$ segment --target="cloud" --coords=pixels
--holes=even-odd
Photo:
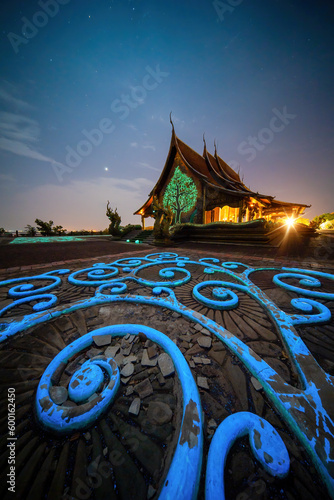
[[[0,134],[8,139],[31,142],[38,142],[40,133],[40,130],[37,122],[31,119],[24,116],[8,112],[0,112]]]
[[[0,182],[1,184],[5,183],[9,183],[16,182],[16,180],[13,175],[7,174],[0,174]]]
[[[153,182],[143,177],[132,179],[105,177],[100,177],[93,180],[73,180],[67,186],[47,184],[25,189],[24,196],[20,193],[16,193],[7,200],[6,220],[0,222],[7,227],[23,228],[28,224],[33,224],[36,217],[45,220],[54,220],[55,224],[62,225],[67,229],[94,229],[99,230],[108,227],[109,223],[105,213],[108,199],[112,208],[116,208],[122,219],[122,225],[132,222],[140,223],[139,216],[133,216],[133,212],[139,208],[147,200],[147,195],[153,187]],[[13,210],[19,205],[20,210]]]
[[[4,111],[0,112],[0,150],[6,151],[16,155],[36,160],[53,164],[63,165],[52,158],[45,155],[39,151],[36,145],[40,140],[40,127],[37,121],[23,114],[23,111],[33,109],[30,105],[19,99],[13,96],[3,87],[4,83],[3,80],[0,84],[0,99],[12,109],[14,106],[16,112],[10,111]],[[14,93],[15,89],[11,84],[11,91]],[[8,82],[5,82],[7,87],[9,86]]]
[[[7,151],[20,156],[46,162],[54,163],[58,163],[53,159],[49,157],[45,156],[22,142],[10,140],[5,138],[0,138],[0,149]]]
[[[5,80],[0,80],[0,98],[4,104],[11,108],[13,107],[19,110],[29,110],[33,109],[33,106],[26,102],[14,96],[13,94],[17,93],[17,88],[12,84]]]
[[[132,148],[137,148],[138,147],[138,143],[136,142],[131,142],[130,145]]]
[[[160,169],[157,168],[152,166],[149,164],[145,162],[137,162],[137,165],[141,167],[145,168],[159,172],[160,172]]]
[[[153,151],[156,151],[156,148],[152,145],[143,145],[142,148],[145,149],[149,149]]]

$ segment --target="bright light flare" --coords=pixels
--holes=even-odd
[[[295,224],[295,219],[291,217],[289,218],[287,218],[286,221],[286,225],[290,228],[294,226]]]

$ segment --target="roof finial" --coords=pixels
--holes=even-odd
[[[172,127],[174,131],[174,125],[172,119],[171,115],[172,117],[172,110],[170,113],[170,122],[172,126]]]
[[[214,139],[214,144],[215,152],[215,156],[217,156],[217,148],[216,139]]]
[[[205,157],[207,153],[206,145],[205,134],[204,132],[203,135],[203,140],[204,144],[203,157]]]

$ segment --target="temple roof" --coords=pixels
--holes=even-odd
[[[172,133],[169,151],[164,167],[157,182],[149,195],[149,197],[142,207],[137,210],[133,215],[141,215],[148,212],[153,200],[153,196],[160,193],[166,183],[177,153],[189,170],[205,185],[227,195],[237,198],[248,198],[252,197],[256,199],[265,206],[273,203],[274,196],[264,195],[251,191],[241,180],[239,174],[234,171],[223,159],[218,156],[216,146],[214,155],[208,152],[204,138],[204,145],[203,156],[196,152],[180,139],[176,135],[172,121]],[[275,201],[275,206],[294,206],[297,204]],[[308,205],[303,205],[299,204],[297,206],[308,207]]]

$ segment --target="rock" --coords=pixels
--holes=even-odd
[[[134,393],[134,389],[133,386],[128,386],[130,387],[127,387],[125,395],[128,396],[132,395]]]
[[[146,348],[153,346],[155,344],[149,339],[147,339],[144,345],[145,349]]]
[[[205,365],[201,367],[201,374],[205,376],[210,378],[215,377],[217,377],[218,374],[217,371],[214,367],[207,365]]]
[[[148,350],[144,348],[141,363],[142,366],[152,366],[150,367],[156,366],[158,362],[158,358],[150,359],[148,355]]]
[[[98,335],[92,337],[95,344],[99,347],[103,346],[108,345],[111,343],[111,335]]]
[[[153,388],[151,382],[150,383],[149,379],[145,379],[134,387],[135,392],[137,392],[137,393],[141,399],[143,399],[148,396],[152,394],[153,394]]]
[[[123,355],[124,356],[129,356],[131,352],[133,344],[127,345],[129,344],[125,344],[125,345],[121,347],[121,352]]]
[[[195,364],[193,360],[190,360],[189,363],[190,368],[195,368],[196,365]]]
[[[132,355],[125,357],[123,360],[123,365],[125,365],[129,363],[136,363],[138,361],[138,357],[134,355]]]
[[[173,414],[171,408],[165,403],[158,401],[154,402],[150,402],[148,408],[147,413],[147,417],[148,421],[154,425],[163,425],[170,422]]]
[[[151,500],[151,498],[153,498],[157,491],[152,485],[149,485],[148,491],[147,494],[147,500]]]
[[[91,438],[91,434],[88,432],[84,433],[83,435],[86,441],[89,441]]]
[[[125,377],[129,377],[133,374],[134,370],[134,365],[131,363],[127,363],[123,368],[120,373],[121,373],[121,376]]]
[[[195,357],[192,358],[192,359],[196,366],[197,365],[202,364],[202,358],[197,356]]]
[[[160,440],[160,441],[165,442],[167,438],[171,435],[173,431],[173,427],[171,423],[162,426],[154,425],[150,422],[148,420],[145,416],[141,419],[141,413],[138,418],[139,420],[140,418],[140,424],[143,431],[153,437]]]
[[[92,394],[87,400],[87,402],[90,402],[95,400],[96,398],[97,400],[98,394],[96,392]]]
[[[155,374],[156,375],[161,374],[161,373],[158,367],[156,366],[157,367],[152,367],[147,369],[147,373],[151,375],[151,374]]]
[[[214,418],[210,419],[208,423],[208,427],[209,429],[213,429],[213,430],[217,428],[218,426],[218,425],[214,419],[212,419]]]
[[[123,354],[121,353],[120,353],[116,355],[114,359],[118,366],[121,366],[123,364],[124,358]]]
[[[132,402],[129,408],[128,412],[133,415],[138,416],[138,415],[140,411],[141,401],[139,397],[136,397]]]
[[[197,340],[198,343],[200,347],[205,348],[210,348],[212,344],[212,339],[206,336],[200,336]]]
[[[62,405],[64,407],[77,407],[78,405],[74,402],[70,400],[66,400]]]
[[[66,388],[61,386],[51,386],[50,389],[49,393],[52,400],[55,404],[60,405],[66,401],[68,397],[68,392]]]
[[[157,380],[158,380],[160,386],[161,386],[165,385],[166,381],[162,374],[160,372],[157,376]]]
[[[201,332],[203,335],[210,336],[211,338],[211,334],[207,329],[203,328],[202,328]]]
[[[151,359],[155,357],[156,355],[157,357],[157,350],[155,346],[150,346],[147,350],[147,354],[149,359]]]
[[[121,382],[125,385],[130,381],[131,377],[131,376],[129,377],[121,377]]]
[[[198,376],[200,377],[197,377],[197,383],[198,387],[204,389],[209,390],[208,381],[207,383],[207,378]]]
[[[71,362],[67,365],[65,369],[65,373],[70,376],[74,374],[77,370],[79,366],[78,361],[76,358],[75,360]],[[52,378],[52,381],[56,379],[56,374],[55,372]],[[60,367],[59,366],[60,370],[62,367],[62,363]],[[86,360],[87,359],[83,360],[86,361]]]
[[[120,345],[117,345],[113,346],[109,346],[105,351],[105,356],[109,358],[114,358],[116,354],[117,354],[120,349]]]
[[[202,325],[198,324],[196,324],[194,328],[194,330],[199,331],[201,331],[203,329]]]
[[[88,351],[87,350],[86,356],[91,359],[92,358],[99,355],[103,354],[103,350],[102,349],[92,348]]]
[[[162,353],[158,358],[158,364],[163,376],[166,377],[170,375],[174,374],[175,371],[173,362],[170,356],[166,353]]]
[[[222,365],[225,359],[226,355],[226,350],[214,350],[214,348],[209,351],[209,356],[213,358],[219,365]]]
[[[216,351],[225,351],[225,347],[223,343],[221,341],[217,341],[213,343],[213,350]]]
[[[212,363],[213,362],[209,359],[204,357],[201,357],[202,363],[202,364],[207,365],[211,365]]]
[[[187,355],[194,355],[200,353],[204,352],[203,351],[203,350],[197,343],[190,348],[189,349],[187,353]]]
[[[108,453],[108,447],[105,447],[103,450],[103,454],[105,457]]]
[[[261,383],[254,377],[251,377],[251,382],[256,391],[260,391],[259,390],[263,389],[263,387]]]
[[[176,319],[181,317],[181,314],[177,313],[178,312],[173,312],[172,314],[172,318]]]

